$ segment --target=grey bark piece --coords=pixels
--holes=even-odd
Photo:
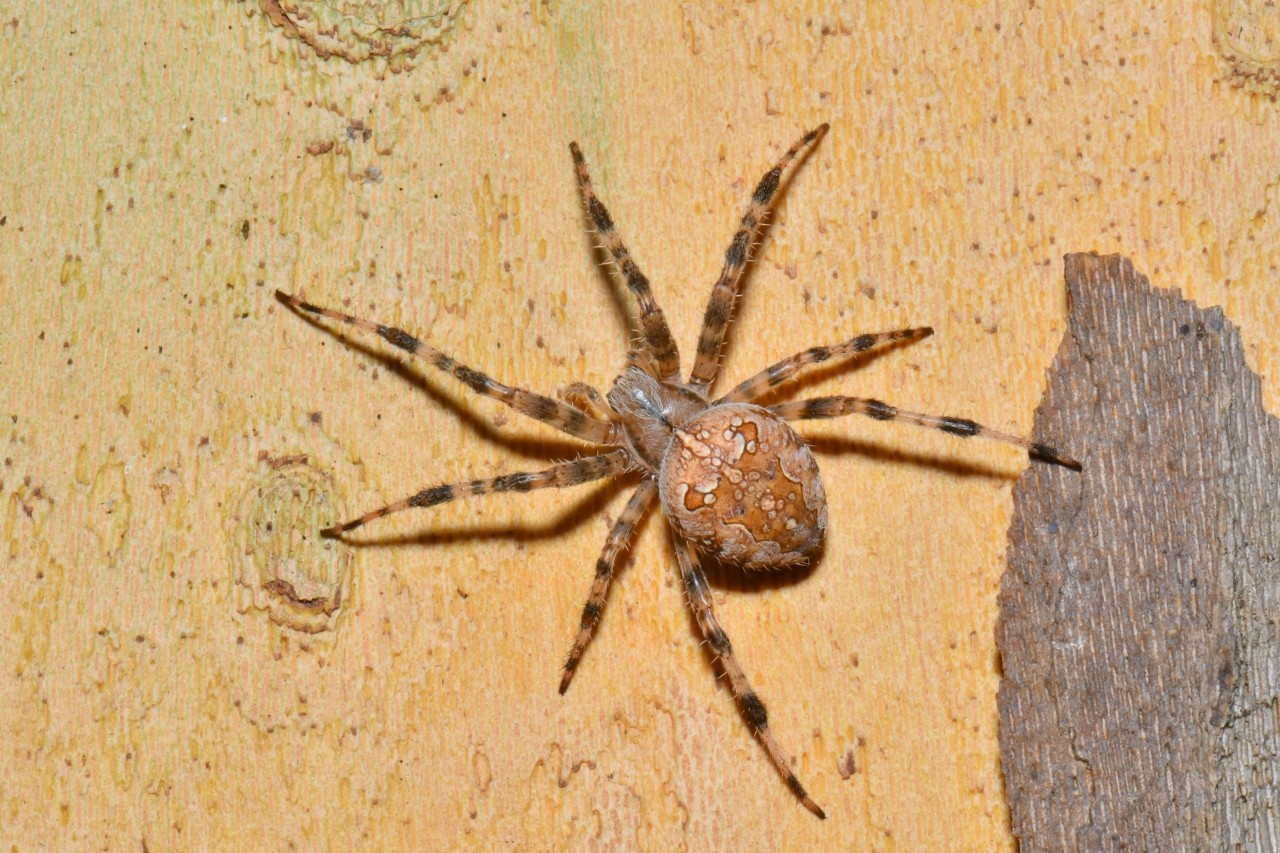
[[[1239,334],[1216,307],[1204,311],[1172,291],[1154,289],[1122,256],[1068,255],[1065,263],[1071,318],[1034,425],[1037,437],[1082,460],[1083,474],[1034,464],[1014,489],[1015,506],[996,632],[1004,673],[999,695],[1001,758],[1013,824],[1023,850],[1280,850],[1280,423],[1263,410],[1259,378],[1247,368]]]

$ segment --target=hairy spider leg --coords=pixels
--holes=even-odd
[[[463,498],[476,497],[498,492],[524,492],[545,488],[561,488],[573,486],[623,473],[631,467],[630,455],[624,450],[616,450],[608,453],[560,463],[539,472],[524,472],[430,487],[422,490],[409,497],[364,514],[356,519],[322,530],[321,535],[332,539],[378,518],[407,509],[432,507]]]
[[[729,680],[731,690],[739,704],[743,715],[754,731],[777,770],[782,775],[790,789],[807,809],[820,818],[825,819],[825,813],[809,796],[791,768],[784,753],[771,732],[765,706],[751,686],[733,651],[730,640],[717,621],[707,580],[697,561],[697,555],[691,544],[673,532],[680,569],[691,609],[706,640],[716,655]]]
[[[579,439],[596,444],[616,445],[621,443],[621,436],[614,424],[591,417],[584,412],[546,396],[520,388],[508,386],[480,372],[459,363],[433,346],[399,329],[312,304],[277,289],[276,295],[279,300],[294,309],[340,321],[377,334],[395,346],[423,359],[436,368],[455,377],[477,394],[497,399],[523,415],[542,422]]]
[[[623,275],[629,288],[635,296],[639,305],[641,326],[648,348],[658,372],[658,378],[666,380],[678,379],[680,368],[678,348],[672,336],[665,317],[654,296],[648,279],[637,266],[616,228],[608,211],[595,193],[586,163],[579,146],[575,142],[570,145],[580,191],[593,224]]]
[[[619,421],[618,415],[595,388],[587,383],[575,381],[567,385],[558,392],[560,399],[572,406],[597,418],[615,423]]]
[[[860,335],[840,344],[810,348],[776,363],[741,383],[716,401],[717,403],[740,402],[752,402],[777,388],[808,366],[845,358],[864,352],[878,346],[901,342],[915,342],[931,336],[934,331],[928,327],[920,327],[887,332]]]
[[[902,410],[875,399],[838,396],[832,396],[778,404],[768,407],[769,411],[787,420],[832,418],[854,413],[883,421],[898,421],[939,430],[952,435],[966,438],[978,436],[1026,448],[1031,458],[1063,466],[1076,471],[1082,471],[1081,463],[1067,456],[1053,447],[991,428],[963,418],[930,415]]]
[[[742,272],[749,258],[752,241],[764,217],[770,210],[784,170],[807,148],[817,143],[828,130],[829,124],[823,123],[806,134],[787,151],[772,169],[761,178],[725,254],[725,260],[719,278],[713,287],[705,313],[694,364],[688,382],[700,391],[709,388],[718,373],[721,349],[732,314]]]
[[[593,635],[604,606],[617,561],[622,551],[630,545],[638,525],[652,504],[656,493],[656,480],[647,477],[635,491],[608,534],[603,550],[596,564],[595,575],[573,644],[564,664],[559,691],[562,695],[567,691],[585,650]]]

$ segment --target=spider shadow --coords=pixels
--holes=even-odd
[[[597,277],[604,283],[604,288],[610,303],[617,317],[621,319],[623,333],[627,336],[627,351],[631,350],[633,338],[643,336],[639,326],[638,317],[632,316],[625,286],[618,281],[619,276],[609,273],[614,265],[611,257],[605,249],[595,241],[588,239],[587,244]],[[586,235],[593,235],[597,233],[587,217]],[[585,206],[582,215],[586,217]]]
[[[413,534],[369,539],[342,539],[349,546],[374,549],[400,547],[406,545],[432,546],[457,542],[467,542],[502,539],[520,543],[561,537],[580,527],[598,515],[616,496],[618,492],[635,488],[635,482],[619,477],[604,482],[554,516],[537,525],[516,527],[505,526],[463,527],[421,531]],[[612,578],[614,585],[636,560],[635,547],[626,547],[615,557]],[[641,537],[651,517],[662,513],[651,511],[645,513],[635,525],[631,541],[632,546]],[[596,638],[602,632],[611,608],[607,606],[600,612],[595,629]],[[584,562],[583,576],[587,577],[592,564]]]
[[[856,438],[836,437],[805,438],[810,449],[818,454],[827,455],[855,454],[876,461],[919,467],[963,477],[973,477],[1001,481],[1012,481],[1018,478],[1019,472],[988,464],[971,462],[957,457],[903,450],[898,447]]]
[[[339,330],[318,318],[295,309],[288,309],[314,327],[322,330],[349,348],[379,363],[389,373],[404,381],[428,398],[433,404],[452,413],[475,434],[485,441],[511,451],[527,458],[574,458],[582,455],[592,446],[553,439],[521,439],[501,433],[477,414],[442,392],[429,380],[424,372],[410,366],[407,360],[394,353],[388,353],[363,341],[343,336]],[[496,405],[504,405],[495,400]]]
[[[896,447],[859,439],[825,437],[806,440],[811,450],[822,455],[856,454],[872,460],[919,467],[963,477],[975,477],[1000,481],[1015,481],[1020,474],[1008,469],[946,456],[905,451]],[[752,593],[792,586],[804,582],[821,566],[826,556],[827,542],[826,537],[808,564],[775,570],[747,570],[700,554],[699,562],[713,587],[728,591]],[[669,545],[671,561],[675,560],[674,545]]]
[[[841,438],[822,438],[809,441],[810,449],[825,454],[855,453],[875,460],[918,466],[962,476],[1002,480],[1016,480],[1019,474],[1002,468],[935,455],[912,452],[864,440]],[[713,589],[752,593],[794,585],[805,581],[826,558],[826,538],[808,564],[798,567],[774,571],[748,570],[733,566],[699,555],[699,563]],[[732,696],[733,690],[719,677],[724,671],[714,650],[706,640],[691,608],[685,607],[690,632],[703,648],[703,658],[715,677],[718,686],[724,686]],[[676,561],[674,538],[668,537],[666,551],[669,560]],[[750,728],[750,721],[740,702],[735,699],[734,704]],[[731,641],[733,636],[733,626],[724,626]],[[751,675],[748,666],[739,660],[750,681]]]
[[[413,533],[375,538],[342,538],[350,546],[372,549],[401,547],[406,545],[433,546],[462,542],[505,540],[520,543],[537,541],[561,537],[577,529],[599,514],[621,490],[636,484],[615,478],[604,482],[557,513],[536,524],[516,526],[505,525],[459,526],[421,530]]]
[[[697,560],[712,589],[712,600],[716,589],[740,592],[754,592],[801,583],[813,573],[825,554],[825,541],[814,556],[806,565],[776,570],[749,570],[726,564],[698,553]],[[685,612],[690,633],[701,648],[703,660],[712,673],[716,686],[726,690],[740,716],[758,742],[759,737],[749,716],[730,684],[722,662],[702,631],[692,607],[686,605]],[[666,552],[670,560],[678,564],[675,549],[679,546],[674,539],[676,535],[673,530],[666,540]],[[715,617],[732,643],[735,628],[731,625],[724,625],[721,616],[718,612]],[[749,683],[752,679],[750,664],[739,659],[738,663],[746,674]],[[687,602],[688,596],[686,591],[683,596]]]

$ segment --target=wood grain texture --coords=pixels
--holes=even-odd
[[[1069,478],[1047,470],[1030,470],[1014,490],[1015,507],[996,634],[1005,672],[999,695],[1003,765],[1015,832],[1026,850],[1276,850],[1280,840],[1274,805],[1280,785],[1280,734],[1274,709],[1280,695],[1274,615],[1280,595],[1280,519],[1272,499],[1280,471],[1280,422],[1263,410],[1259,379],[1246,365],[1239,333],[1217,308],[1202,310],[1173,291],[1155,289],[1120,256],[1069,255],[1065,261],[1071,320],[1036,418],[1036,430],[1071,439],[1085,460],[1083,475]]]
[[[558,676],[607,528],[626,498],[611,487],[484,499],[388,520],[358,547],[319,544],[304,531],[438,482],[537,468],[580,448],[352,335],[343,342],[280,309],[274,287],[413,329],[465,362],[546,393],[576,378],[605,387],[622,364],[631,308],[624,288],[597,270],[566,147],[573,139],[687,353],[731,233],[757,177],[803,130],[828,120],[832,130],[788,186],[745,288],[725,361],[729,384],[797,350],[864,332],[931,324],[936,337],[804,384],[805,394],[856,393],[1026,433],[1065,320],[1060,258],[1064,250],[1126,251],[1137,265],[1236,322],[1269,408],[1277,409],[1280,240],[1274,182],[1280,168],[1276,107],[1266,95],[1232,84],[1209,3],[1149,7],[1082,2],[936,4],[452,2],[373,2],[17,3],[0,20],[0,110],[9,154],[0,164],[0,415],[6,594],[0,602],[0,845],[6,848],[351,849],[527,847],[1009,849],[1013,843],[999,766],[994,625],[1018,451],[856,419],[804,426],[822,465],[832,519],[825,554],[809,574],[714,578],[718,611],[800,777],[830,817],[820,823],[793,801],[744,727],[689,618],[662,526],[645,525],[568,695],[557,696]],[[400,26],[381,7],[421,16]]]

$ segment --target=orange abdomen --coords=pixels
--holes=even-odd
[[[783,420],[757,405],[725,404],[709,408],[690,423],[675,430],[675,438],[663,458],[659,478],[659,494],[667,516],[681,534],[705,553],[746,568],[776,568],[805,563],[820,547],[826,527],[825,496],[817,464],[805,443]]]

